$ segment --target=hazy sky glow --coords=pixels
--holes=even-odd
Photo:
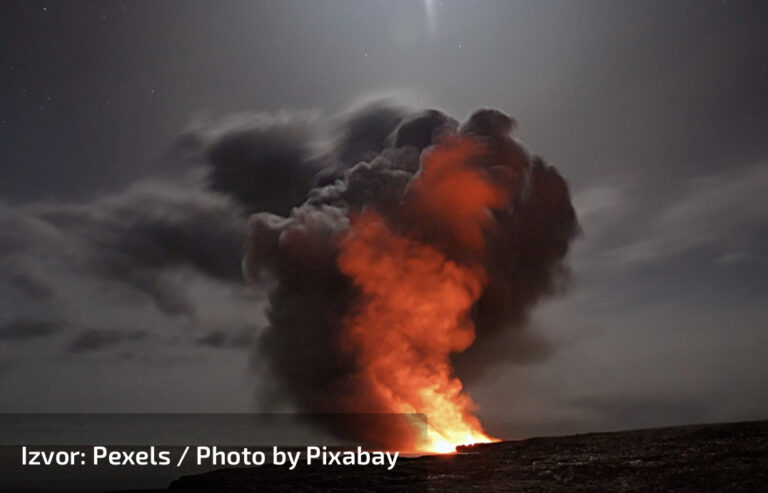
[[[263,287],[242,285],[237,255],[214,255],[235,243],[244,223],[221,197],[200,189],[200,157],[190,156],[183,137],[202,129],[235,127],[259,112],[288,112],[292,133],[326,132],[334,116],[365,100],[389,97],[416,108],[434,107],[460,118],[483,106],[500,108],[518,120],[517,136],[561,171],[569,183],[583,231],[569,259],[574,274],[568,294],[537,306],[531,330],[552,343],[552,355],[498,368],[469,389],[491,434],[504,437],[695,422],[767,418],[768,367],[767,245],[768,121],[768,5],[760,2],[570,1],[279,1],[50,2],[0,0],[0,227],[0,411],[250,411],[255,407],[258,366],[248,351],[265,324]],[[172,257],[152,238],[165,227],[182,246],[213,231],[220,242]],[[145,241],[130,244],[137,231],[147,235]]]

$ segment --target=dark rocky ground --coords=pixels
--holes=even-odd
[[[385,491],[415,492],[432,491],[586,492],[768,492],[768,421],[743,423],[689,426],[608,433],[593,433],[573,436],[538,438],[469,447],[454,455],[399,459],[394,470],[359,467],[307,467],[292,471],[272,466],[258,468],[221,470],[199,475],[183,477],[170,485],[170,491],[254,492],[259,491]]]

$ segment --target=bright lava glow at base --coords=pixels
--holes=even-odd
[[[428,436],[429,444],[425,447],[426,451],[441,454],[448,454],[455,453],[458,446],[467,446],[482,443],[491,443],[500,441],[500,440],[483,435],[466,435],[462,440],[455,442],[445,438],[435,431],[430,429]]]
[[[420,413],[428,417],[427,435],[416,440],[416,450],[424,452],[452,452],[459,445],[492,441],[473,412],[477,407],[453,371],[451,354],[464,352],[475,340],[475,326],[469,313],[483,291],[488,276],[481,263],[476,262],[460,263],[435,246],[404,234],[393,227],[387,218],[371,210],[352,217],[350,229],[341,241],[338,262],[341,272],[351,278],[361,294],[359,304],[343,321],[342,342],[354,353],[360,368],[358,376],[378,402],[378,407],[397,413]],[[479,141],[467,137],[443,141],[422,158],[422,172],[411,187],[404,210],[426,214],[430,223],[439,221],[466,255],[482,256],[485,246],[485,228],[489,226],[489,210],[502,207],[510,201],[508,193],[489,179],[487,173],[471,166],[483,148]],[[450,215],[446,216],[444,197],[453,197]]]

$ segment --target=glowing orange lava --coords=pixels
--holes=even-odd
[[[452,453],[457,445],[496,441],[485,433],[479,420],[472,414],[477,406],[462,389],[462,383],[453,373],[450,356],[466,350],[475,340],[475,328],[468,312],[481,295],[486,282],[486,274],[481,262],[485,231],[492,223],[490,208],[505,206],[509,194],[489,180],[486,172],[471,163],[483,149],[476,140],[465,138],[446,142],[436,147],[423,158],[422,169],[404,202],[404,208],[419,212],[413,224],[417,231],[394,232],[385,218],[369,210],[353,217],[350,231],[340,242],[339,267],[359,288],[362,297],[345,320],[341,343],[356,355],[361,378],[383,411],[394,413],[424,413],[428,419],[428,433],[412,446],[418,451]],[[419,224],[426,224],[448,234],[453,249],[458,245],[462,248],[461,263],[441,250],[441,242],[419,239]]]

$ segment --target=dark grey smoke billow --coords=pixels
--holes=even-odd
[[[250,215],[243,267],[248,278],[270,282],[268,317],[269,324],[259,341],[254,361],[268,371],[262,402],[277,405],[289,402],[305,412],[346,412],[377,411],[354,399],[362,394],[355,376],[354,356],[339,349],[339,334],[343,318],[351,311],[357,292],[351,281],[339,271],[337,239],[350,227],[350,215],[370,208],[388,219],[395,228],[407,229],[408,216],[398,212],[412,179],[419,174],[421,152],[450,135],[472,135],[486,145],[481,165],[504,186],[509,188],[514,202],[503,210],[494,211],[495,229],[487,239],[489,245],[486,269],[491,278],[472,312],[478,337],[472,348],[454,357],[458,377],[469,382],[500,362],[526,363],[544,358],[551,348],[527,328],[528,314],[537,301],[563,287],[568,274],[563,259],[579,229],[566,182],[557,171],[511,136],[516,122],[498,110],[480,109],[462,123],[439,111],[410,112],[399,108],[376,105],[352,114],[321,157],[322,166],[304,200],[284,216],[267,210]],[[441,242],[439,233],[426,241]]]
[[[312,159],[313,151],[310,146],[316,126],[316,117],[310,114],[284,112],[275,114],[258,113],[231,116],[220,121],[203,121],[192,124],[181,136],[181,145],[201,153],[208,165],[208,186],[212,191],[225,193],[236,199],[247,212],[269,211],[279,214],[288,214],[291,208],[301,202],[311,187],[312,180],[319,169],[319,164]]]

